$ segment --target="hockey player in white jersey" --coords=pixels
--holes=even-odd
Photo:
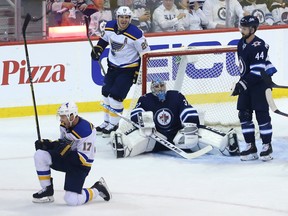
[[[108,56],[108,71],[104,78],[104,84],[102,88],[103,102],[104,104],[121,113],[123,110],[123,101],[126,97],[133,83],[136,83],[139,71],[141,61],[140,54],[141,52],[145,52],[150,50],[142,30],[131,24],[132,11],[126,6],[121,6],[116,13],[117,19],[107,22],[104,33],[103,34],[94,48],[95,52],[91,52],[92,59],[99,60],[102,53],[106,46],[110,45],[110,48]],[[114,114],[105,109],[104,112],[104,122],[96,128],[98,134],[102,134],[103,137],[109,137],[111,132],[117,129],[120,118]]]
[[[239,24],[239,20],[244,16],[244,12],[238,0],[230,0],[229,3],[229,8],[230,14],[227,10],[228,6],[227,8],[226,1],[224,0],[205,0],[204,4],[203,5],[203,11],[207,18],[209,23],[208,24],[207,28],[210,29],[215,29],[231,27],[237,27]],[[226,27],[226,21],[227,17],[230,21]]]
[[[94,160],[95,152],[96,132],[94,126],[89,122],[78,115],[78,106],[73,102],[68,102],[61,105],[58,110],[58,114],[60,118],[60,139],[53,141],[47,139],[37,140],[35,144],[36,151],[34,155],[35,166],[39,181],[42,188],[39,192],[33,194],[33,202],[38,203],[47,203],[55,201],[53,197],[54,193],[53,184],[51,176],[51,169],[65,173],[65,181],[64,186],[65,194],[64,199],[67,204],[72,206],[81,205],[97,197],[102,197],[105,201],[109,201],[111,199],[111,195],[103,177],[90,188],[83,188],[84,182],[90,171]]]
[[[175,4],[174,5],[174,0],[164,0],[162,4],[158,7],[155,10],[152,16],[153,26],[153,32],[168,32],[183,31],[185,30],[182,22],[180,21],[187,15],[184,13],[180,13]]]
[[[223,155],[239,155],[239,150],[237,136],[234,130],[230,130],[227,134],[209,127],[200,124],[197,110],[189,104],[184,95],[177,91],[171,90],[166,92],[166,85],[164,81],[160,79],[153,79],[151,85],[151,92],[140,97],[135,108],[131,112],[131,120],[142,127],[139,129],[133,129],[126,131],[121,131],[120,127],[111,137],[111,141],[117,157],[129,157],[138,155],[147,152],[156,152],[165,150],[169,150],[167,148],[149,137],[153,133],[157,133],[157,135],[162,137],[179,148],[195,151],[199,150],[204,147],[210,145],[215,149],[215,153],[220,151]]]

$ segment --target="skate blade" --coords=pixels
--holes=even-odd
[[[52,196],[46,196],[48,197],[38,198],[33,198],[32,202],[35,203],[50,203],[54,202],[54,197]]]
[[[265,162],[268,161],[273,160],[273,157],[270,155],[266,155],[268,156],[261,156],[260,159]]]
[[[102,177],[98,180],[100,181],[102,185],[104,185],[108,192],[110,197],[110,201],[112,199],[112,195],[109,189],[109,188],[106,183],[105,179]]]
[[[258,153],[253,153],[255,154],[251,154],[244,156],[240,156],[240,160],[242,161],[246,161],[257,160],[259,158],[257,154]]]

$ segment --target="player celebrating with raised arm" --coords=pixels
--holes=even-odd
[[[60,139],[55,141],[51,141],[47,139],[39,140],[35,142],[36,151],[34,157],[35,165],[37,173],[42,189],[37,193],[33,194],[33,202],[38,203],[54,202],[53,194],[54,194],[53,184],[51,176],[51,168],[58,171],[65,173],[65,182],[64,186],[65,194],[64,199],[67,204],[72,206],[81,205],[99,196],[103,198],[106,202],[110,200],[111,196],[103,177],[90,188],[83,188],[84,182],[91,169],[92,164],[94,160],[96,133],[94,126],[89,122],[78,115],[78,108],[76,104],[72,102],[68,102],[61,105],[58,110],[58,114],[60,118]]]
[[[219,152],[219,151],[225,155],[238,155],[239,153],[238,142],[236,134],[233,129],[227,134],[200,124],[197,110],[189,104],[184,95],[177,91],[173,90],[166,91],[166,83],[161,79],[155,78],[151,84],[151,93],[148,93],[142,96],[138,99],[136,107],[131,111],[131,120],[142,127],[139,130],[135,128],[134,130],[122,131],[120,127],[111,138],[114,149],[117,157],[124,157],[135,156],[147,152],[155,152],[169,149],[154,140],[149,136],[153,133],[156,133],[156,135],[162,137],[181,149],[186,149],[196,151],[208,145],[210,145]]]
[[[108,71],[104,78],[104,83],[102,88],[103,102],[104,104],[121,113],[123,110],[123,101],[126,97],[133,83],[136,83],[139,71],[141,61],[140,54],[141,52],[145,52],[150,50],[143,33],[140,29],[131,23],[132,11],[126,6],[121,6],[116,13],[117,19],[107,22],[105,29],[97,44],[94,48],[95,52],[92,50],[91,55],[92,59],[99,60],[102,52],[109,43],[110,49],[108,56]],[[104,110],[104,122],[96,128],[98,134],[102,134],[103,137],[109,137],[111,132],[117,130],[120,118],[107,110]]]
[[[272,137],[272,131],[271,118],[269,112],[269,106],[265,94],[266,91],[269,87],[264,81],[261,76],[262,72],[267,73],[271,76],[278,70],[269,62],[268,53],[269,45],[267,44],[261,39],[255,35],[255,33],[259,25],[259,21],[257,17],[249,15],[244,17],[240,21],[240,29],[242,36],[238,44],[237,50],[240,70],[240,79],[233,89],[232,96],[238,95],[237,109],[239,110],[239,114],[238,114],[241,125],[243,135],[247,146],[245,150],[240,153],[241,160],[245,161],[258,159],[257,148],[255,142],[255,126],[252,120],[253,111],[255,111],[257,121],[259,126],[260,136],[262,140],[262,150],[260,153],[260,158],[265,161],[273,159],[271,155],[272,151],[271,141]]]

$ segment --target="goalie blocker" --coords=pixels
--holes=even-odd
[[[215,151],[213,153],[220,153],[226,156],[239,156],[239,149],[237,135],[234,129],[231,129],[228,133],[224,133],[220,131],[210,127],[201,125],[198,129],[195,124],[184,124],[184,128],[179,131],[176,135],[173,141],[175,145],[179,148],[184,149],[190,149],[193,151],[197,151],[209,145],[213,147]],[[156,141],[151,138],[143,133],[142,129],[135,128],[125,132],[118,130],[112,134],[111,138],[112,144],[113,149],[117,158],[127,157],[131,157],[147,152],[153,152],[154,146],[155,148]],[[166,140],[166,137],[158,132],[154,131],[157,135],[162,137]]]

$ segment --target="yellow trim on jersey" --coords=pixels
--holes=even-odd
[[[72,130],[71,133],[76,137],[79,139],[81,139],[81,136],[74,130]]]
[[[139,63],[134,63],[132,64],[126,65],[122,68],[129,68],[138,67],[139,65]]]
[[[137,40],[137,38],[126,32],[123,33],[123,34],[133,40]]]
[[[106,32],[106,30],[109,31],[114,31],[114,28],[112,28],[106,27],[105,30]]]
[[[78,153],[79,157],[80,160],[83,166],[90,167],[92,166],[93,160],[91,163],[86,161],[86,160],[82,155]]]
[[[38,178],[40,181],[43,180],[50,180],[51,176],[50,178],[50,174],[49,176],[38,176]]]
[[[91,201],[93,199],[94,195],[93,189],[89,188],[86,188],[86,189],[89,194],[89,201]]]

